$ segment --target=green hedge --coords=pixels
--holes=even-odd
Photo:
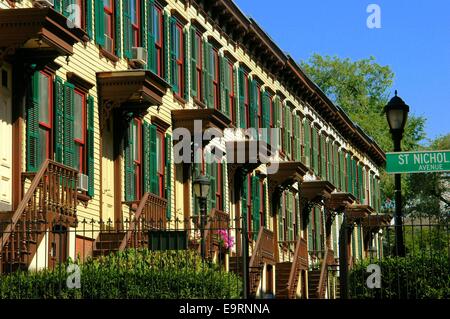
[[[407,298],[412,299],[446,299],[450,298],[450,266],[448,254],[442,254],[438,256],[419,256],[397,257],[387,257],[379,261],[366,261],[356,264],[350,273],[349,280],[349,293],[351,298],[358,299],[403,299]],[[381,270],[381,288],[369,289],[366,284],[366,280],[370,273],[366,272],[367,266],[371,263],[379,265]]]
[[[0,299],[5,298],[23,299],[34,298],[78,298],[95,299],[114,298],[165,299],[184,298],[188,299],[199,298],[210,298],[214,299],[227,298],[240,298],[242,289],[242,283],[239,277],[232,273],[227,273],[217,265],[207,262],[203,262],[196,252],[188,251],[166,251],[162,252],[145,250],[129,250],[97,259],[90,259],[79,265],[81,276],[81,289],[67,289],[66,279],[71,273],[66,272],[68,263],[53,270],[44,270],[36,272],[17,272],[7,275],[0,276]]]

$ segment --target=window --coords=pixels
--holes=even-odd
[[[150,26],[152,35],[152,39],[154,40],[154,46],[155,52],[153,61],[151,61],[150,69],[159,76],[162,77],[163,75],[163,8],[155,3],[151,8],[151,12],[152,18],[150,22],[152,25]]]
[[[219,56],[217,48],[213,48],[211,54],[212,61],[211,69],[213,76],[213,98],[214,108],[216,109],[220,109],[220,100],[219,75],[219,71],[220,65]]]
[[[184,40],[183,27],[176,19],[172,17],[171,21],[171,73],[172,89],[177,95],[181,97],[184,92]]]
[[[39,111],[39,139],[42,144],[39,147],[38,153],[39,159],[39,163],[43,163],[48,158],[52,159],[53,149],[52,144],[52,128],[53,92],[53,86],[52,77],[48,74],[44,72],[38,72],[38,91],[33,93],[38,95]]]
[[[196,32],[195,35],[195,44],[196,49],[197,49],[195,53],[197,58],[195,67],[196,75],[195,79],[197,91],[197,95],[195,96],[200,102],[201,100],[202,102],[204,93],[202,89],[202,76],[203,71],[202,67],[203,59],[203,47],[201,35],[200,33]]]
[[[110,53],[114,53],[114,49],[115,45],[114,40],[114,30],[115,26],[114,17],[114,1],[112,0],[103,0],[104,8],[104,26],[105,42],[104,49]]]
[[[229,85],[228,84],[229,91],[229,95],[227,98],[229,99],[230,113],[231,120],[237,127],[237,119],[235,105],[234,100],[235,102],[235,89],[234,72],[233,63],[229,60],[227,60],[227,67],[229,71],[228,73],[229,77],[228,81]]]
[[[86,98],[85,94],[78,90],[75,90],[74,95],[74,133],[75,149],[75,168],[84,174],[86,171],[86,151],[85,153],[86,145]]]
[[[141,46],[140,23],[141,18],[140,7],[140,0],[130,0],[131,23],[132,29],[132,47],[137,47]]]

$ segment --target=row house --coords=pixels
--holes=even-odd
[[[48,267],[67,257],[99,255],[127,248],[136,238],[128,234],[139,233],[139,243],[144,244],[147,229],[199,229],[199,208],[193,192],[192,181],[199,175],[209,176],[211,187],[207,202],[207,215],[221,219],[217,227],[228,227],[237,239],[227,258],[227,269],[237,272],[245,243],[249,244],[251,292],[258,295],[273,294],[279,297],[333,297],[337,286],[326,285],[328,268],[336,265],[344,251],[350,261],[367,257],[373,251],[381,255],[381,234],[376,226],[389,221],[380,213],[379,167],[385,164],[385,155],[378,145],[315,85],[291,57],[283,53],[254,20],[247,18],[231,0],[24,0],[0,2],[0,131],[4,141],[0,158],[1,259],[2,271]],[[195,152],[186,157],[196,162],[179,160],[180,133],[207,133],[209,128],[223,132],[223,138],[205,138],[189,144]],[[246,154],[241,162],[229,155],[243,150],[248,154],[255,141],[259,148],[272,151],[269,163],[258,153],[253,159]],[[27,220],[38,231],[24,235]],[[272,135],[260,129],[277,129],[279,134]],[[244,133],[247,128],[257,128],[256,133]],[[48,220],[57,222],[48,230]],[[142,218],[145,223],[132,223]],[[217,149],[225,156],[217,156]]]

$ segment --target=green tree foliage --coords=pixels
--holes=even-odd
[[[440,219],[440,221],[447,222],[450,216],[450,173],[423,173],[421,174],[411,174],[407,177],[410,187],[406,195],[406,210],[411,215],[431,215]],[[424,150],[450,150],[450,134],[439,137],[431,142],[429,146],[423,147]]]
[[[300,64],[306,73],[323,91],[333,102],[341,107],[355,123],[359,124],[367,134],[374,138],[384,151],[390,151],[393,147],[386,118],[382,110],[390,99],[394,75],[389,66],[383,66],[375,62],[375,57],[353,61],[347,58],[343,59],[338,57],[322,56],[315,53],[310,59]],[[416,150],[419,146],[419,142],[425,138],[424,128],[425,118],[409,114],[402,145],[403,150]],[[381,190],[385,198],[393,196],[393,178],[382,172],[382,179]],[[406,178],[403,183],[405,191],[410,187]]]

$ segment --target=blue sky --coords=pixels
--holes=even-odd
[[[296,60],[305,60],[314,53],[359,59],[373,55],[378,63],[390,66],[395,74],[393,89],[397,89],[400,95],[410,107],[413,114],[426,116],[426,131],[428,138],[434,138],[439,135],[450,133],[450,0],[343,0],[339,1],[333,0],[235,0],[235,2],[247,16],[251,16],[272,38],[281,48]],[[369,29],[365,23],[369,15],[366,11],[369,4],[377,4],[381,9],[381,29]]]

